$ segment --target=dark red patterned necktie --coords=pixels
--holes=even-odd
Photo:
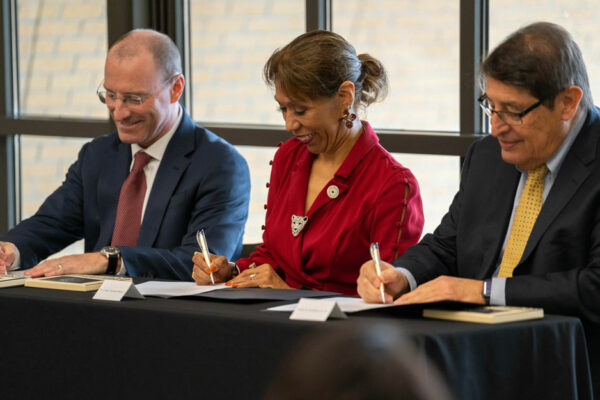
[[[147,188],[144,168],[153,157],[142,151],[138,151],[135,155],[133,168],[121,188],[111,246],[135,246],[138,238],[141,221],[143,204],[145,195]]]

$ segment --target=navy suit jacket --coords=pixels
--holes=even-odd
[[[577,315],[595,323],[600,321],[600,109],[594,108],[588,114],[583,127],[566,156],[534,226],[521,260],[514,271],[514,277],[506,281],[506,305],[542,307],[549,313]],[[448,275],[481,280],[491,277],[496,268],[512,210],[520,174],[515,167],[503,161],[497,139],[489,136],[472,145],[464,163],[459,191],[453,201],[449,211],[433,234],[426,235],[419,244],[409,249],[394,264],[408,269],[415,277],[418,285],[441,275]]]
[[[192,259],[193,252],[198,250],[195,234],[197,230],[204,229],[211,252],[224,255],[231,259],[237,259],[241,251],[244,228],[248,214],[250,179],[246,161],[231,145],[211,132],[195,124],[183,109],[183,119],[167,146],[150,193],[136,246],[119,247],[129,275],[191,281]],[[23,269],[33,267],[43,259],[79,239],[85,238],[85,252],[95,252],[110,244],[115,221],[120,189],[128,175],[132,158],[130,145],[120,142],[117,133],[95,139],[83,146],[76,161],[70,168],[62,185],[48,197],[34,216],[23,221],[3,236],[1,240],[14,243],[20,251]]]

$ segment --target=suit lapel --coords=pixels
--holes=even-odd
[[[194,123],[183,109],[184,115],[181,123],[168,144],[162,159],[152,187],[146,208],[138,239],[138,245],[143,246],[152,246],[156,238],[166,210],[173,193],[190,162],[186,155],[194,151],[196,147],[194,132],[195,127]]]
[[[106,155],[106,160],[113,160],[102,165],[98,180],[98,188],[97,192],[100,226],[98,241],[95,245],[95,250],[98,250],[104,246],[110,244],[115,222],[117,208],[121,187],[128,175],[132,159],[131,154],[131,145],[120,142],[115,133],[115,147],[114,145],[115,156]]]
[[[499,159],[493,179],[495,186],[493,192],[492,201],[489,205],[488,212],[484,223],[482,249],[484,255],[483,260],[483,266],[485,269],[485,276],[490,276],[496,268],[498,260],[498,256],[505,237],[513,206],[517,186],[521,175],[515,167]]]
[[[596,115],[595,110],[592,110],[584,126],[566,156],[560,169],[559,173],[545,202],[534,226],[524,252],[520,263],[524,261],[533,251],[542,236],[552,222],[571,199],[581,185],[589,175],[592,161],[596,158],[596,151],[598,143],[598,133],[590,127],[596,119]]]

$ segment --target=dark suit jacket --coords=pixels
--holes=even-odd
[[[577,315],[596,323],[600,321],[600,112],[597,107],[589,112],[584,126],[567,154],[535,224],[521,260],[514,271],[514,277],[506,281],[506,303],[510,305],[542,307],[549,313]],[[464,163],[459,191],[453,201],[449,211],[433,234],[426,235],[419,244],[411,248],[393,264],[409,269],[419,285],[440,275],[448,275],[481,280],[492,276],[498,264],[499,256],[509,221],[520,174],[515,167],[502,161],[498,140],[490,136],[472,145]]]
[[[193,252],[199,250],[194,235],[198,229],[204,229],[211,252],[236,260],[241,251],[243,232],[248,213],[250,179],[247,165],[243,157],[228,143],[211,132],[196,125],[185,112],[181,123],[168,144],[151,190],[140,230],[137,247],[119,247],[129,275],[184,280],[191,280],[192,260]],[[77,240],[85,238],[85,252],[96,252],[110,243],[115,221],[120,189],[128,174],[132,158],[130,145],[122,143],[116,134],[97,138],[83,146],[76,161],[70,168],[62,185],[48,197],[34,216],[23,221],[0,239],[14,243],[19,249],[23,268],[33,267],[43,259]]]

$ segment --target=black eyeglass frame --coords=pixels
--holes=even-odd
[[[540,100],[534,104],[522,111],[518,113],[509,111],[498,111],[491,108],[485,106],[483,102],[488,99],[487,94],[485,93],[477,99],[480,106],[489,118],[491,118],[495,112],[501,120],[505,123],[511,125],[518,125],[522,124],[523,117],[544,103],[544,99]],[[511,116],[519,121],[518,124],[509,122],[504,119],[503,115]]]

